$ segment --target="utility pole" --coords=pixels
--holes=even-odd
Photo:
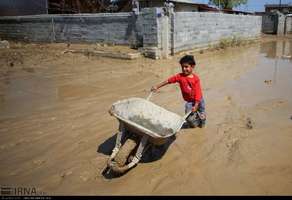
[[[132,11],[137,15],[138,15],[140,10],[139,7],[139,1],[137,0],[132,0]]]
[[[48,9],[49,10],[48,0],[46,0],[46,14],[50,14],[49,13]]]

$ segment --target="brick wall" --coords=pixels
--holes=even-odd
[[[120,13],[116,14],[88,14],[66,15],[44,15],[28,16],[6,17],[0,17],[0,38],[22,40],[36,42],[110,42],[118,44],[128,44],[132,41],[130,40],[137,41],[140,33],[135,28],[135,20],[130,13]]]

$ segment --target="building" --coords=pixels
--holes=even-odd
[[[292,5],[290,4],[266,4],[265,7],[265,12],[268,13],[275,11],[278,11],[284,14],[287,14],[292,13]]]
[[[4,0],[0,0],[0,16],[13,16],[30,15],[47,14],[48,10],[48,4],[47,0]]]
[[[292,4],[266,4],[265,7],[265,12],[262,16],[262,29],[263,33],[268,33],[281,35],[290,34],[292,33]]]
[[[168,2],[172,3],[174,6],[174,7],[175,12],[182,12],[180,11],[189,12],[194,12],[199,11],[199,5],[201,5],[202,4],[195,3],[191,0],[169,0]],[[164,4],[168,1],[164,0],[139,0],[140,8],[151,7],[164,7]]]
[[[65,14],[86,13],[90,13],[113,12],[120,12],[122,9],[127,10],[131,10],[131,0],[121,0],[117,1],[114,5],[110,0],[0,0],[0,16],[18,16],[27,15],[50,14]]]
[[[214,7],[211,7],[206,4],[196,3],[192,0],[127,0],[120,0],[116,1],[106,0],[37,0],[39,1],[31,0],[0,0],[0,16],[13,16],[45,14],[66,14],[89,13],[102,13],[125,12],[130,12],[134,10],[134,7],[139,7],[140,10],[144,8],[155,7],[164,7],[166,2],[172,3],[174,7],[174,12],[220,12],[229,14],[248,15],[253,14],[246,12],[233,10],[231,9],[222,9],[220,10]]]
[[[253,15],[253,13],[241,11],[231,10],[233,9],[222,9],[220,10],[214,7],[210,7],[209,5],[200,3],[197,3],[191,0],[144,0],[139,0],[140,4],[140,8],[149,7],[163,7],[166,2],[169,2],[173,4],[174,6],[174,11],[177,12],[220,12],[228,14],[247,15]]]

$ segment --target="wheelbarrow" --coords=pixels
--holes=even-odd
[[[102,174],[109,174],[111,170],[115,173],[120,174],[124,173],[138,164],[143,154],[150,146],[155,145],[159,146],[165,144],[169,138],[175,134],[181,129],[187,118],[192,112],[188,112],[185,116],[182,117],[155,104],[149,101],[152,94],[151,92],[147,99],[139,98],[131,98],[118,101],[111,106],[109,112],[112,116],[116,117],[119,122],[119,131],[117,134],[115,145],[109,158],[106,167],[102,170]]]

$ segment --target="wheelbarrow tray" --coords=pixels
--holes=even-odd
[[[110,108],[110,113],[114,116],[120,121],[131,127],[142,134],[146,134],[154,138],[166,138],[171,136],[177,133],[181,128],[185,120],[185,119],[180,116],[157,105],[147,100],[140,98],[131,98],[123,100],[118,101],[112,105],[111,110]]]

